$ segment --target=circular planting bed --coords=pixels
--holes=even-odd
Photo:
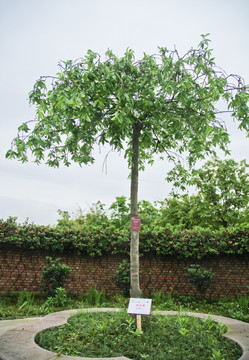
[[[119,357],[124,356],[133,360],[140,360],[145,359],[152,360],[177,360],[181,359],[190,360],[210,359],[215,360],[236,360],[240,358],[242,351],[239,345],[223,336],[227,332],[228,328],[220,322],[216,322],[209,317],[202,319],[182,314],[178,314],[174,316],[156,314],[142,317],[142,332],[138,331],[135,324],[134,318],[123,311],[95,312],[82,311],[70,317],[65,325],[55,327],[39,332],[36,336],[35,340],[37,344],[43,348],[56,353],[78,357],[101,358]]]

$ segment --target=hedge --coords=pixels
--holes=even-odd
[[[129,254],[130,238],[129,231],[118,231],[112,227],[107,227],[102,229],[98,227],[91,227],[80,230],[70,230],[57,227],[42,226],[26,223],[22,224],[18,224],[14,221],[0,219],[0,248],[6,245],[14,246],[25,249],[42,249],[56,251],[75,251],[92,256],[100,256],[104,254]],[[207,255],[232,254],[241,254],[249,252],[249,226],[243,226],[242,228],[224,229],[219,232],[213,232],[203,229],[198,229],[186,231],[177,231],[172,228],[162,229],[162,228],[144,231],[140,231],[140,255],[150,253],[160,255],[174,255],[180,257],[202,258]]]

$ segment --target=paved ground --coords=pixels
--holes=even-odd
[[[73,310],[68,310],[55,313],[42,317],[13,320],[4,320],[0,321],[0,360],[85,360],[89,359],[91,358],[76,357],[61,355],[59,356],[55,353],[43,349],[36,345],[34,341],[35,335],[39,332],[45,329],[65,324],[69,316],[79,311],[91,312],[100,311],[119,311],[119,309],[105,308],[91,308],[93,309]],[[206,314],[190,313],[183,313],[188,315],[203,318],[212,317],[215,321],[219,321],[228,326],[229,330],[225,336],[239,344],[243,350],[243,354],[239,360],[249,360],[249,324],[236,320],[220,316]],[[130,360],[125,357],[117,357],[115,358],[98,358],[94,360]],[[165,315],[175,315],[179,312],[163,311],[157,311],[153,313]]]

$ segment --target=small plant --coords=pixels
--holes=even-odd
[[[55,296],[56,292],[56,289],[61,288],[62,288],[67,278],[71,272],[72,271],[70,267],[64,264],[61,264],[61,259],[59,258],[55,259],[55,260],[50,257],[46,257],[46,260],[48,264],[49,265],[44,267],[42,277],[44,279],[45,283],[43,287],[47,292],[48,296]]]
[[[28,291],[23,291],[19,293],[17,302],[17,306],[19,310],[20,310],[25,307],[26,308],[32,307],[34,303],[35,295]]]
[[[86,300],[89,305],[98,306],[103,302],[105,301],[105,293],[101,290],[102,291],[97,290],[96,286],[92,285],[86,293],[85,295],[86,299]]]
[[[165,289],[160,289],[159,291],[155,291],[152,296],[153,300],[153,305],[156,306],[161,306],[161,305],[170,307],[173,305],[174,301],[171,293],[165,294],[167,293],[163,290]]]
[[[163,303],[165,303],[166,297],[165,291],[162,288],[161,290],[155,291],[153,294],[153,304],[156,306],[158,306],[162,304]]]
[[[221,353],[221,352],[222,351],[218,350],[213,349],[212,356],[208,358],[211,360],[223,360],[225,359]]]
[[[197,264],[193,264],[187,269],[188,273],[188,277],[190,281],[196,288],[200,293],[204,295],[209,287],[212,280],[215,274],[211,271],[213,270],[208,270],[204,268]]]
[[[60,287],[56,289],[55,294],[52,298],[52,296],[48,297],[46,301],[43,305],[43,309],[47,309],[51,307],[62,307],[66,305],[68,298],[67,300],[67,295],[66,290]]]
[[[115,283],[121,291],[123,295],[128,296],[130,291],[130,265],[127,260],[122,260],[122,261],[119,266],[114,277],[114,281]]]
[[[248,312],[249,298],[248,296],[244,296],[242,297],[238,297],[238,300],[239,306],[245,316]]]

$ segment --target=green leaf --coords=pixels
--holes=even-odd
[[[30,130],[26,123],[23,123],[22,125],[18,127],[18,131],[20,132],[21,131],[26,132],[26,133]]]

